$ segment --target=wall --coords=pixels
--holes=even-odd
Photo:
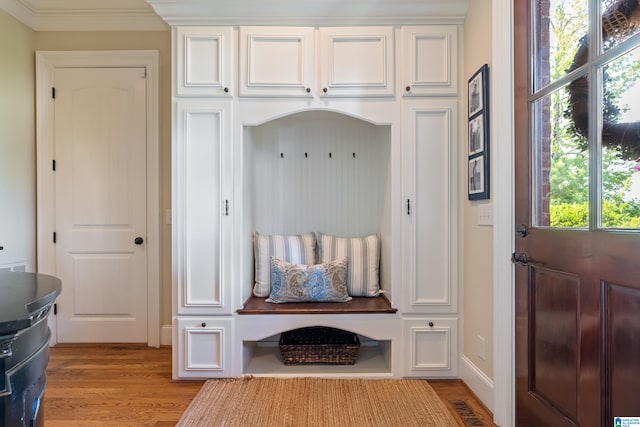
[[[162,270],[160,274],[161,280],[161,325],[171,325],[171,227],[165,223],[165,211],[171,207],[171,35],[170,31],[158,32],[147,31],[133,32],[124,31],[112,32],[35,32],[35,51],[103,50],[158,50],[160,55],[160,106],[161,164],[160,168],[161,206],[160,211],[162,228],[161,259],[160,263]]]
[[[32,271],[35,267],[35,202],[36,198],[35,186],[34,67],[34,32],[0,9],[0,120],[0,246],[5,247],[0,252],[0,265],[27,262]]]
[[[466,114],[463,113],[462,164],[460,170],[464,171],[463,188],[463,229],[464,242],[463,285],[464,305],[463,309],[464,317],[463,357],[461,369],[463,379],[491,410],[492,409],[493,393],[493,268],[493,226],[478,226],[478,205],[493,201],[467,201],[467,155],[468,151],[467,138]],[[492,52],[491,45],[492,12],[491,2],[484,0],[471,0],[464,27],[464,57],[463,80],[465,91],[462,110],[466,112],[467,100],[466,84],[470,77],[484,64],[489,64],[490,77]],[[478,336],[484,337],[485,360],[478,356]],[[490,87],[496,83],[490,80]]]

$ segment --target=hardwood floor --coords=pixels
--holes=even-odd
[[[175,425],[190,402],[200,389],[203,381],[171,381],[171,349],[166,347],[157,349],[139,345],[80,345],[58,346],[51,348],[48,369],[48,383],[44,400],[46,427],[141,426],[167,427]],[[461,381],[429,381],[461,426],[494,426],[491,415]]]

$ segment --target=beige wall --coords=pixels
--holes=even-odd
[[[0,265],[27,262],[31,268],[35,268],[35,170],[34,85],[34,32],[0,9],[0,246],[5,247],[0,252]]]
[[[463,204],[464,242],[463,288],[464,302],[464,335],[463,340],[464,356],[488,377],[493,380],[493,226],[478,226],[477,209],[479,204],[492,201],[468,201],[466,195],[467,170],[467,128],[465,119],[463,135],[462,164],[461,169],[464,173],[465,188],[463,192],[465,200]],[[491,46],[491,2],[487,0],[471,0],[464,27],[464,60],[463,79],[465,87],[465,94],[463,111],[466,111],[467,100],[466,81],[484,64],[489,64],[490,74],[492,53]],[[485,339],[485,361],[477,355],[479,335]],[[490,86],[496,84],[490,80]]]
[[[161,194],[160,220],[162,225],[161,262],[161,325],[171,325],[171,226],[165,224],[165,211],[171,208],[171,56],[171,31],[155,32],[148,31],[132,32],[125,31],[111,32],[35,32],[35,50],[42,51],[115,50],[159,50],[160,62],[160,109],[161,163],[160,170],[161,180],[160,184]]]

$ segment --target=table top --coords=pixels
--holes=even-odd
[[[38,314],[53,303],[61,291],[62,285],[60,279],[52,276],[34,273],[14,272],[0,272],[0,335],[12,334],[30,327],[35,321],[39,320]]]

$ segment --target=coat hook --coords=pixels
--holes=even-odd
[[[330,151],[329,156],[331,158],[332,158],[332,154]]]
[[[356,157],[355,151],[353,154],[352,152],[353,158],[357,158]]]
[[[280,157],[283,158],[284,157],[283,153],[280,153]]]
[[[305,158],[309,157],[308,156],[308,153],[305,152]]]

